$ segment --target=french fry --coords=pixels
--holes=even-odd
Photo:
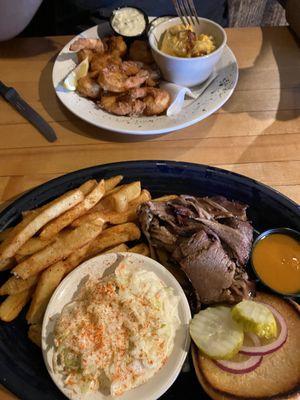
[[[36,275],[28,278],[24,280],[15,276],[11,276],[0,288],[0,295],[11,295],[19,293],[32,287],[35,286],[38,280],[38,275]]]
[[[162,196],[158,198],[153,199],[152,201],[155,202],[164,202],[173,200],[179,197],[177,196],[179,195],[172,194],[170,195],[168,195]]]
[[[89,180],[85,182],[80,186],[79,187],[66,192],[58,198],[57,198],[42,206],[32,210],[22,211],[22,215],[24,219],[29,217],[33,217],[37,215],[44,210],[49,207],[56,203],[57,200],[64,196],[68,196],[70,194],[74,192],[74,190],[80,190],[84,196],[88,193],[96,186],[97,182],[94,178],[93,180]]]
[[[65,266],[65,270],[64,277],[74,269],[80,264],[84,261],[86,260],[86,255],[88,250],[89,242],[88,244],[84,246],[80,249],[70,255],[66,260]]]
[[[29,326],[28,333],[28,338],[35,344],[39,347],[41,347],[41,341],[42,329],[42,325],[40,324],[33,324]]]
[[[107,213],[103,213],[103,219],[113,225],[123,224],[125,223],[134,221],[136,218],[136,207],[123,212],[117,212],[111,211],[113,212],[108,211]]]
[[[44,271],[42,273],[39,280],[33,295],[29,309],[26,316],[27,322],[31,324],[35,324],[41,322],[43,318],[46,308],[51,297],[53,293],[63,278],[76,267],[78,266],[85,256],[89,245],[85,245],[80,249],[70,255],[67,259],[63,261],[59,261],[52,265]]]
[[[84,196],[87,194],[96,186],[97,182],[94,178],[85,182],[77,188],[71,190],[65,193],[61,196],[59,197],[65,196],[69,194],[75,190],[80,190]],[[53,205],[56,201],[58,199],[55,199],[38,208],[32,210],[28,210],[22,211],[22,213],[23,219],[27,217],[32,217],[36,215],[37,215],[48,207]]]
[[[28,219],[25,219],[13,229],[13,235],[1,243],[0,248],[1,259],[5,259],[14,256],[20,247],[45,225],[50,221],[82,201],[84,196],[80,190],[74,190],[65,195],[62,196],[52,203],[52,205],[47,207],[37,215],[31,216],[28,217],[29,221],[26,225],[25,221]]]
[[[145,189],[143,189],[142,188],[141,193],[138,197],[134,199],[129,202],[129,207],[134,206],[138,206],[143,203],[151,200],[151,195],[149,191]]]
[[[54,199],[54,200],[42,206],[35,209],[29,210],[25,211],[27,210],[21,212],[22,216],[22,221],[32,219],[38,215],[41,212],[49,205],[49,206],[53,204],[56,199]]]
[[[21,212],[22,218],[23,219],[25,218],[32,213],[35,213],[35,210],[25,210]]]
[[[99,220],[96,226],[96,221],[82,225],[75,230],[67,232],[56,241],[52,243],[40,251],[27,258],[13,269],[12,272],[23,279],[27,279],[29,277],[37,274],[41,271],[45,269],[50,265],[69,256],[73,252],[88,243],[99,235],[102,230],[103,220]]]
[[[127,185],[123,184],[118,186],[117,186],[106,192],[105,193],[105,194],[104,198],[105,198],[117,192],[121,189],[125,187]]]
[[[99,218],[103,218],[104,219],[103,215],[103,211],[91,211],[74,220],[70,225],[73,228],[79,227],[81,225],[85,223],[91,223]]]
[[[151,197],[150,193],[146,190],[142,190],[141,194],[135,199],[130,202],[126,211],[122,212],[109,211],[103,211],[103,219],[107,222],[114,225],[129,222],[135,221],[137,218],[137,214],[136,212],[139,205],[151,199]]]
[[[108,228],[104,231],[90,243],[86,256],[86,258],[90,258],[98,254],[111,247],[116,246],[120,244],[125,242],[139,239],[141,234],[140,229],[133,223],[127,223]]]
[[[26,227],[26,226],[29,222],[33,220],[33,219],[36,214],[32,213],[32,214],[25,216],[21,222],[16,226],[11,229],[7,235],[6,239],[0,244],[4,246],[4,241],[8,242],[8,241],[12,240],[13,236],[16,234],[17,226],[19,231]],[[18,261],[15,254],[15,256],[13,257],[6,258],[2,260],[0,255],[0,271],[8,270],[15,266]]]
[[[22,258],[29,256],[39,251],[44,248],[55,240],[55,238],[52,238],[47,240],[43,240],[38,237],[32,237],[20,248],[18,250],[16,256],[15,254],[17,261],[19,261],[21,257]]]
[[[104,194],[105,190],[105,184],[103,180],[95,186],[90,193],[87,194],[83,201],[61,215],[47,224],[42,230],[40,234],[40,238],[44,240],[48,240],[52,238],[59,232],[64,228],[70,224],[76,219],[89,210],[98,203]]]
[[[68,227],[67,228],[58,233],[56,236],[48,240],[43,240],[38,237],[33,237],[26,242],[18,251],[14,256],[17,262],[18,263],[22,262],[24,259],[33,254],[41,250],[50,244],[57,240],[59,240],[60,237],[65,235],[68,231],[73,230]],[[94,218],[95,221],[98,218]]]
[[[14,265],[14,266],[20,263],[26,259],[27,257],[28,256],[24,256],[22,255],[16,254],[14,257],[16,261]]]
[[[65,272],[64,276],[65,276],[69,273],[75,268],[83,261],[85,260],[87,252],[88,252],[89,246],[90,243],[87,243],[87,244],[83,246],[70,255],[66,260],[65,267]]]
[[[121,185],[114,188],[110,191],[109,192],[105,192],[105,194],[103,198],[99,203],[95,205],[91,211],[99,211],[108,210],[115,211],[114,204],[114,203],[112,200],[112,195],[116,193],[126,186],[127,185]]]
[[[9,235],[13,228],[11,227],[9,228],[8,228],[0,232],[0,242],[4,241]]]
[[[32,292],[31,288],[16,294],[10,295],[1,303],[0,308],[0,319],[6,322],[9,322],[13,320],[18,316],[22,309],[30,298]]]
[[[126,210],[129,202],[140,195],[141,191],[140,182],[139,181],[119,186],[116,187],[107,194],[93,209],[93,211],[97,211],[108,210],[120,212]]]
[[[117,252],[127,252],[128,250],[128,246],[124,243],[123,243],[119,245],[104,251],[102,254],[112,253]]]
[[[116,193],[127,186],[128,185],[124,184],[122,185],[116,186],[111,189],[107,191],[106,190],[102,200],[95,206],[93,207],[92,211],[100,211],[109,209],[113,211],[114,210],[113,206],[113,202],[111,198],[111,195]]]
[[[126,185],[121,189],[115,193],[114,193],[108,198],[111,200],[113,207],[116,211],[121,212],[126,211],[128,207],[128,203],[133,200],[137,198],[141,193],[141,185],[139,181],[137,181]]]
[[[92,211],[80,217],[72,222],[71,227],[77,227],[84,223],[91,222],[95,219],[99,218],[103,218],[105,221],[115,225],[133,221],[137,218],[136,211],[137,207],[144,202],[151,200],[151,195],[147,190],[143,189],[141,192],[140,196],[133,200],[129,203],[127,211],[119,213],[115,211],[110,210],[110,209],[98,211]]]
[[[77,188],[85,195],[83,196],[85,196],[91,192],[96,186],[98,182],[94,179],[92,179],[85,182]]]
[[[3,259],[1,260],[0,258],[0,271],[4,271],[10,269],[16,265],[16,261],[15,258],[11,257],[9,258]]]
[[[44,210],[49,206],[52,206],[58,199],[68,195],[72,193],[72,192],[76,190],[80,190],[85,197],[95,186],[96,186],[97,182],[95,179],[91,179],[91,180],[86,181],[78,187],[70,190],[60,196],[60,197],[53,200],[48,203],[47,203],[39,208],[30,211],[37,213],[38,213]]]
[[[113,189],[122,181],[123,177],[122,175],[119,175],[115,176],[105,180],[105,194]]]
[[[54,291],[61,281],[64,275],[65,271],[65,265],[66,261],[59,261],[52,265],[44,271],[43,271],[33,294],[29,309],[26,315],[26,319],[29,324],[39,323],[41,322],[48,303]]]
[[[145,256],[149,256],[150,254],[150,250],[148,246],[144,243],[140,243],[133,247],[128,249],[128,252],[140,254]]]
[[[9,243],[14,237],[19,232],[27,226],[29,222],[31,222],[34,218],[36,214],[31,213],[33,214],[26,215],[23,219],[18,225],[14,226],[8,234],[6,239],[1,243],[0,247],[0,251],[1,251],[1,247],[5,245],[5,243]],[[9,269],[13,266],[14,260],[15,262],[14,257],[2,258],[0,253],[0,271]]]

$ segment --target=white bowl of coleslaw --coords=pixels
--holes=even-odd
[[[159,398],[172,384],[179,374],[188,352],[190,344],[188,325],[191,318],[190,310],[185,294],[177,281],[167,269],[153,259],[135,253],[112,253],[98,256],[85,262],[66,277],[57,288],[48,305],[44,318],[42,330],[42,347],[44,359],[48,371],[56,385],[71,400],[106,400],[110,399],[129,400],[153,400]]]

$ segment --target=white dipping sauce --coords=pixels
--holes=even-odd
[[[136,36],[140,34],[144,31],[146,24],[144,16],[142,12],[135,8],[131,7],[124,7],[113,12],[114,15],[112,19],[112,26],[115,31],[122,35],[127,36]]]

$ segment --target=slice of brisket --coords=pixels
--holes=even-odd
[[[177,243],[177,247],[172,256],[180,265],[192,283],[202,302],[208,304],[220,301],[232,301],[229,289],[234,278],[235,270],[235,264],[230,259],[224,250],[219,239],[215,236],[210,236],[204,231],[200,231],[187,238],[180,238]]]
[[[200,221],[204,225],[217,234],[220,239],[226,246],[230,255],[234,258],[238,265],[242,266],[246,264],[250,253],[252,243],[253,231],[251,226],[248,221],[240,221],[234,218],[229,218],[224,221],[228,223],[227,224],[201,218],[196,220]]]

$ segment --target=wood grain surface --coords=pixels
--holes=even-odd
[[[86,123],[67,111],[55,96],[51,78],[53,63],[58,52],[72,37],[20,38],[0,44],[0,64],[1,78],[5,84],[15,87],[26,101],[34,107],[54,128],[59,140],[51,145],[5,101],[0,98],[0,202],[6,202],[24,191],[48,180],[74,170],[108,162],[143,159],[164,159],[202,163],[221,167],[256,179],[273,187],[299,203],[300,199],[300,56],[299,45],[287,27],[267,28],[241,28],[227,29],[228,43],[237,57],[240,70],[239,83],[231,99],[216,113],[200,123],[177,132],[159,136],[145,137],[131,137],[102,130]],[[0,399],[11,400],[15,397],[0,389]]]

